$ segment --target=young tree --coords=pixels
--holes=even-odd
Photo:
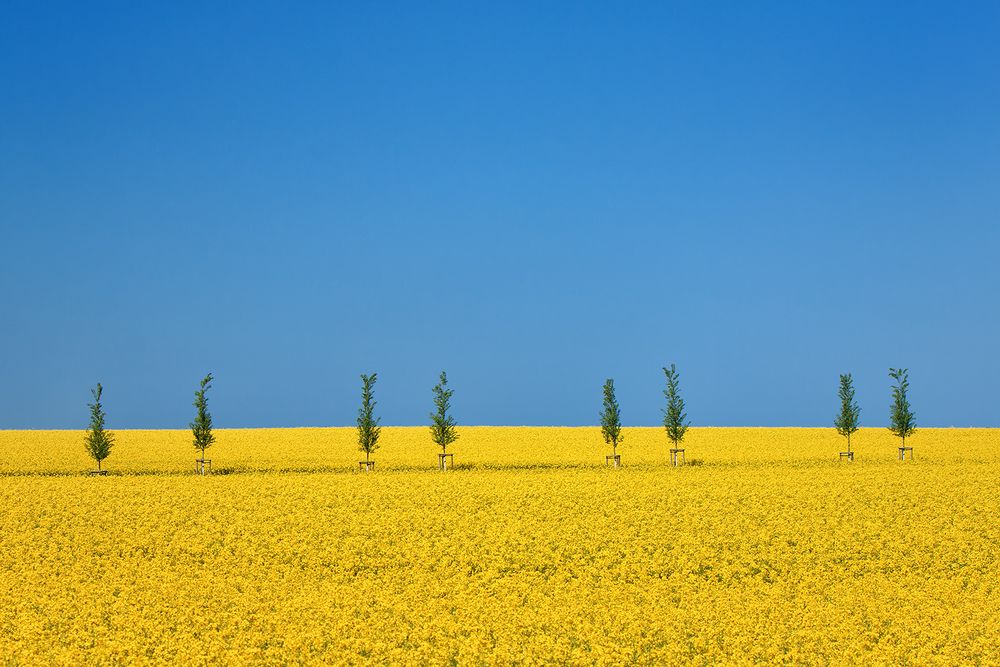
[[[834,424],[838,433],[847,438],[847,453],[851,453],[851,435],[859,430],[859,423],[860,409],[855,399],[852,374],[840,374],[840,386],[838,394],[841,401],[841,411],[835,419]]]
[[[621,432],[620,409],[615,396],[613,379],[607,379],[603,387],[603,410],[600,416],[601,420],[602,434],[605,442],[613,446],[613,455],[617,457],[616,449],[623,439]]]
[[[442,448],[442,453],[446,453],[447,446],[459,438],[456,428],[457,424],[453,417],[448,414],[450,407],[450,400],[455,390],[447,389],[447,377],[445,371],[442,371],[439,377],[439,383],[433,387],[434,401],[436,412],[430,413],[431,424],[430,428],[433,441]]]
[[[901,369],[889,368],[889,376],[897,383],[892,388],[893,402],[890,407],[890,431],[898,437],[902,437],[902,443],[905,447],[905,439],[915,433],[915,414],[912,412],[908,398],[908,369]]]
[[[207,409],[206,391],[211,388],[211,383],[214,379],[211,372],[200,381],[200,387],[195,393],[195,400],[193,404],[197,411],[195,419],[190,425],[194,438],[193,443],[195,448],[200,451],[201,459],[204,460],[205,450],[215,442],[215,437],[212,431],[212,418]]]
[[[361,405],[358,412],[357,422],[359,450],[366,454],[366,462],[370,460],[370,456],[378,447],[378,441],[381,429],[379,425],[380,418],[374,417],[374,410],[376,403],[373,397],[373,387],[377,379],[377,372],[370,375],[361,374],[362,386],[362,395]]]
[[[667,400],[667,408],[663,410],[664,416],[663,423],[669,438],[672,442],[675,449],[679,446],[685,435],[690,423],[685,423],[686,417],[684,400],[679,395],[679,375],[673,363],[669,368],[663,367],[668,387],[663,392]]]
[[[114,443],[114,435],[105,429],[105,415],[101,401],[103,390],[102,386],[99,382],[95,388],[91,390],[94,402],[88,405],[91,413],[90,424],[85,437],[85,444],[87,452],[97,463],[99,472],[101,470],[101,462],[107,458]]]

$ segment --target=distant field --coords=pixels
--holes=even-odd
[[[354,472],[364,455],[357,452],[355,428],[296,428],[292,429],[232,429],[216,431],[218,441],[206,454],[213,460],[216,472]],[[456,466],[475,469],[574,468],[601,467],[611,447],[604,445],[598,427],[462,427],[460,440],[453,448]],[[688,457],[711,467],[753,464],[836,466],[845,441],[831,428],[691,428],[684,443]],[[95,467],[84,451],[82,431],[0,431],[0,474],[81,474]],[[175,474],[193,472],[196,455],[189,430],[116,430],[117,444],[104,466],[113,474]],[[994,463],[1000,460],[1000,429],[921,429],[913,442],[917,464]],[[426,427],[387,427],[382,430],[381,447],[374,456],[379,470],[416,472],[435,468],[437,451]],[[624,428],[625,443],[619,450],[625,467],[658,467],[668,462],[667,441],[662,428]],[[859,466],[895,461],[899,442],[885,428],[863,429],[851,438]]]
[[[545,662],[658,664],[740,662],[998,664],[1000,651],[1000,429],[922,429],[913,439],[915,461],[898,462],[895,441],[885,429],[863,429],[854,439],[855,463],[837,461],[843,442],[832,429],[692,428],[685,444],[690,467],[670,468],[662,428],[626,428],[620,471],[602,466],[606,449],[596,428],[463,428],[454,449],[456,469],[440,474],[426,428],[384,428],[375,474],[358,474],[353,429],[223,429],[209,454],[219,475],[194,476],[194,454],[188,431],[118,431],[106,478],[89,478],[81,431],[0,431],[0,664],[271,662],[534,663]]]

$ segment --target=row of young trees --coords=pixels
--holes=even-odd
[[[663,425],[673,446],[671,451],[673,455],[678,451],[687,431],[689,424],[685,410],[685,401],[680,397],[679,382],[679,374],[674,364],[669,367],[663,367],[667,387],[663,391],[667,404],[663,411]],[[601,427],[604,441],[612,446],[612,455],[608,459],[618,468],[621,459],[617,453],[617,448],[623,441],[620,407],[616,398],[613,379],[609,378],[605,382],[603,388],[603,408],[600,414]],[[675,455],[671,460],[676,463]]]
[[[908,368],[889,368],[889,377],[893,380],[889,430],[902,440],[900,458],[913,449],[906,447],[906,438],[912,436],[916,429],[915,414],[911,407],[908,396],[909,387]],[[680,447],[690,423],[686,421],[685,402],[680,396],[679,385],[679,375],[673,363],[669,368],[663,367],[667,386],[663,392],[667,402],[663,411],[663,425],[673,446],[671,453],[682,451]],[[839,397],[841,401],[841,410],[833,422],[838,433],[847,438],[847,451],[841,455],[853,461],[850,437],[860,429],[860,408],[856,402],[852,374],[840,374]],[[600,415],[602,433],[605,443],[612,445],[612,456],[608,457],[617,467],[619,460],[617,448],[622,442],[621,410],[615,395],[613,379],[608,378],[603,387],[603,409]],[[673,461],[676,465],[676,456]]]
[[[372,470],[374,466],[371,456],[378,449],[381,431],[380,418],[375,415],[374,389],[378,373],[361,374],[362,388],[357,420],[358,448],[367,457],[361,464],[365,470]],[[442,470],[446,468],[447,447],[458,439],[457,423],[450,413],[453,390],[448,387],[447,374],[442,370],[437,384],[432,388],[434,409],[430,414],[431,440],[442,449],[439,461]],[[666,384],[663,394],[666,400],[662,422],[672,446],[671,453],[684,452],[680,448],[690,424],[687,418],[685,402],[680,394],[679,375],[675,364],[662,368]],[[902,440],[901,459],[906,449],[905,441],[916,431],[915,415],[910,406],[908,395],[909,386],[908,369],[889,368],[889,377],[893,380],[889,430]],[[105,428],[106,415],[102,403],[103,387],[99,382],[92,392],[94,402],[89,405],[91,416],[85,439],[86,450],[98,465],[95,474],[105,474],[101,463],[109,456],[114,443],[114,435]],[[200,452],[200,470],[204,471],[205,451],[215,443],[211,414],[208,410],[206,393],[214,379],[211,372],[200,381],[193,405],[196,409],[195,419],[189,425],[192,431],[194,448]],[[837,432],[847,438],[847,452],[842,454],[853,460],[850,437],[860,429],[860,409],[856,400],[852,374],[840,374],[839,396],[842,408],[833,422]],[[600,414],[601,431],[604,441],[612,446],[612,454],[608,459],[618,466],[620,458],[616,450],[623,440],[620,406],[615,395],[614,379],[608,378],[603,385],[603,408]],[[671,460],[676,464],[676,455]]]
[[[373,469],[372,455],[379,447],[378,441],[381,433],[380,420],[375,414],[374,386],[377,380],[377,373],[360,375],[362,381],[361,404],[358,412],[357,425],[359,450],[367,456],[363,466],[367,470]],[[102,467],[103,461],[110,455],[114,442],[114,435],[105,427],[106,417],[102,402],[103,388],[99,382],[92,392],[94,402],[89,405],[91,417],[85,436],[85,447],[88,454],[95,460],[98,469],[93,474],[106,474]],[[450,402],[454,391],[448,387],[447,374],[442,370],[438,382],[433,388],[435,412],[430,413],[432,441],[442,448],[442,455],[447,454],[447,447],[458,439],[457,424],[450,412]],[[196,410],[195,418],[189,425],[192,431],[194,448],[201,454],[197,462],[199,471],[205,472],[205,451],[215,443],[211,414],[208,410],[206,393],[214,378],[210,372],[200,383],[195,393],[194,406]]]
[[[447,446],[458,440],[457,423],[450,413],[450,401],[455,391],[449,388],[446,372],[441,371],[438,382],[432,389],[435,411],[430,413],[430,428],[432,441],[442,449],[439,461],[440,469],[446,469]],[[362,386],[361,405],[358,413],[357,424],[359,451],[365,454],[366,460],[360,464],[366,472],[372,470],[374,466],[370,457],[377,450],[381,429],[379,425],[380,418],[375,417],[374,410],[376,403],[373,396],[373,388],[377,378],[377,373],[369,375],[361,374]]]
[[[906,448],[906,438],[912,436],[916,430],[915,414],[910,405],[908,394],[909,389],[908,368],[889,368],[889,377],[895,382],[891,388],[892,400],[890,407],[890,421],[889,430],[902,441],[900,449],[900,459],[908,449],[912,457],[912,448]],[[851,448],[851,436],[860,429],[860,409],[856,401],[852,375],[849,373],[840,375],[840,385],[838,394],[841,402],[841,409],[833,422],[838,433],[847,438],[847,451],[841,454],[842,458],[846,456],[849,460],[853,461],[853,452]]]
[[[102,462],[110,455],[114,442],[114,434],[105,428],[106,415],[102,404],[103,386],[99,383],[91,392],[94,400],[89,406],[91,415],[90,423],[85,435],[85,446],[87,453],[96,461],[98,469],[93,474],[107,474],[102,468]],[[194,448],[200,452],[202,468],[205,461],[205,450],[215,442],[211,415],[208,411],[206,393],[214,379],[211,372],[201,380],[195,394],[194,406],[196,410],[195,419],[189,425],[192,431]]]

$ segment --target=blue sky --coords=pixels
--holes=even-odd
[[[604,378],[614,377],[626,424],[659,423],[665,363],[675,362],[695,425],[829,425],[836,411],[838,373],[854,372],[865,426],[887,424],[890,366],[908,366],[919,426],[998,426],[1000,193],[1000,8],[997,3],[467,3],[6,3],[0,11],[0,313],[0,428],[83,428],[91,385],[104,383],[110,427],[186,427],[196,382],[209,370],[218,378],[209,400],[219,426],[345,425],[356,418],[361,372],[377,371],[379,410],[385,424],[425,424],[437,372],[448,369],[460,424],[595,424]]]

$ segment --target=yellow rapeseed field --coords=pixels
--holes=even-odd
[[[1000,664],[1000,430],[922,429],[913,438],[915,461],[898,462],[895,441],[885,429],[862,429],[855,437],[856,462],[838,462],[842,441],[832,429],[693,428],[685,444],[689,466],[670,468],[663,429],[626,427],[621,470],[604,468],[606,450],[597,428],[475,428],[461,428],[452,472],[439,473],[427,428],[384,428],[375,474],[358,473],[354,429],[221,430],[210,452],[216,474],[194,476],[194,451],[187,431],[120,431],[104,477],[89,477],[82,431],[0,431],[0,665],[189,663],[622,664],[808,663],[813,664]]]

